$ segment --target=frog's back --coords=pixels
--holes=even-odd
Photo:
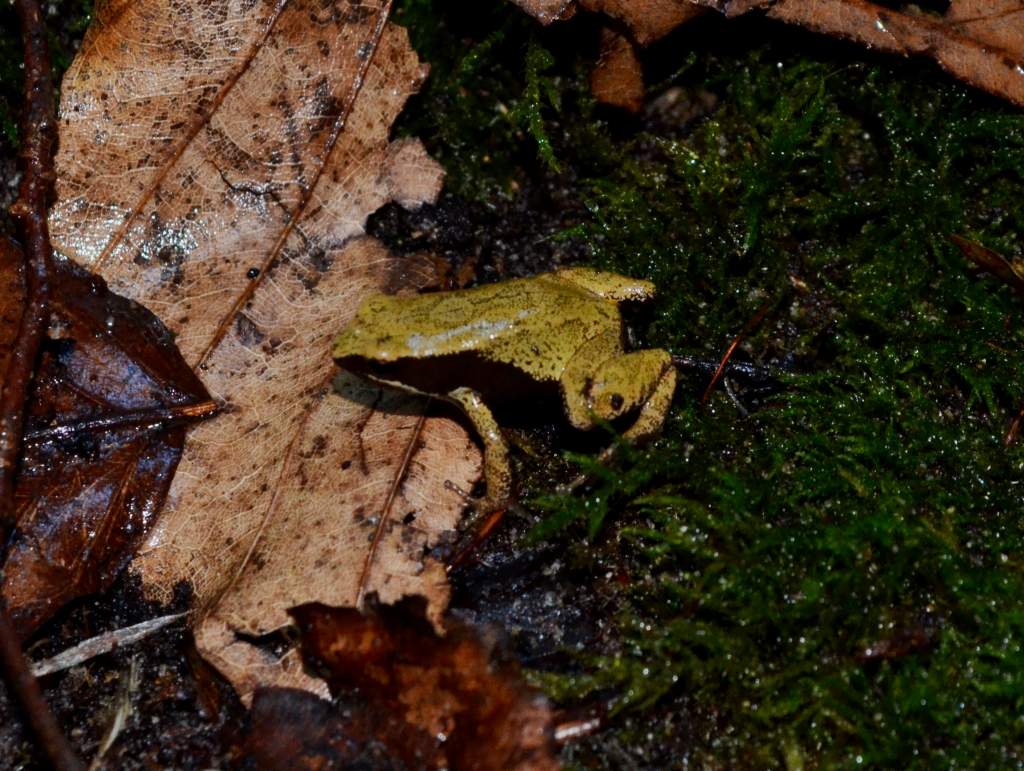
[[[377,296],[366,300],[350,330],[362,330],[365,341],[347,341],[348,352],[385,362],[411,358],[426,359],[472,352],[484,359],[513,366],[539,380],[558,380],[569,360],[587,340],[598,334],[621,327],[620,313],[616,302],[599,297],[576,285],[545,275],[526,279],[516,279],[466,290],[433,293],[404,298]],[[387,324],[378,323],[375,319],[389,319]]]

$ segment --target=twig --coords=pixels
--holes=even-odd
[[[0,566],[5,562],[9,538],[16,524],[14,492],[28,393],[40,346],[48,325],[50,290],[49,281],[52,251],[47,224],[47,213],[54,182],[53,155],[55,136],[54,98],[47,41],[38,0],[15,0],[14,6],[20,22],[24,49],[24,102],[20,136],[22,145],[19,159],[22,175],[18,198],[10,211],[19,225],[25,261],[26,302],[0,393]],[[57,771],[70,771],[84,768],[55,720],[30,669],[8,615],[4,601],[0,595],[0,654],[6,679],[20,702],[41,747]]]
[[[31,664],[34,676],[39,677],[70,668],[115,649],[141,640],[168,625],[185,617],[186,613],[177,613],[149,619],[131,626],[111,631],[86,640],[51,657]]]
[[[1010,446],[1015,443],[1020,432],[1021,427],[1024,422],[1024,407],[1022,407],[1020,411],[1011,423],[1003,439],[1004,446]]]
[[[53,98],[49,59],[38,3],[34,0],[18,0],[15,4],[23,31],[25,66],[25,100],[21,134],[22,147],[19,159],[23,174],[17,199],[10,211],[17,222],[22,236],[25,264],[26,302],[0,394],[0,544],[5,544],[15,524],[14,483],[21,443],[25,404],[39,348],[48,324],[50,291],[49,270],[52,256],[46,218],[46,214],[53,181],[52,159],[53,139]]]
[[[741,342],[752,330],[758,326],[771,306],[771,300],[764,302],[755,315],[747,322],[743,328],[730,344],[722,358],[720,363],[706,389],[701,399],[701,404],[705,404],[714,388],[724,373],[731,357]]]
[[[726,366],[722,376],[731,377],[744,384],[761,385],[771,384],[785,371],[784,367],[757,364],[750,362],[730,360]],[[710,377],[716,373],[721,363],[718,359],[699,358],[687,355],[672,355],[672,363],[681,370],[694,370]]]

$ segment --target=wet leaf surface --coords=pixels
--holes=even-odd
[[[258,691],[243,752],[260,768],[316,768],[350,766],[360,761],[376,768],[441,769],[558,769],[553,738],[552,712],[546,700],[522,682],[516,665],[497,658],[492,644],[485,643],[470,628],[454,623],[443,637],[438,636],[424,614],[424,602],[406,600],[396,606],[377,606],[364,615],[352,609],[334,609],[318,605],[305,605],[292,611],[300,630],[303,658],[325,676],[340,707],[306,693],[277,689]]]
[[[167,329],[146,309],[107,290],[103,280],[66,261],[59,261],[54,269],[52,324],[36,373],[16,491],[18,527],[5,568],[3,594],[19,632],[26,637],[72,598],[104,590],[129,560],[155,520],[181,456],[186,425],[212,413],[216,408],[199,379],[181,358]],[[0,363],[1,372],[25,302],[20,251],[6,239],[0,242]]]

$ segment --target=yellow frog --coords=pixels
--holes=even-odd
[[[661,429],[672,399],[676,377],[670,353],[659,349],[624,352],[620,302],[649,300],[655,292],[652,283],[592,269],[580,267],[468,289],[403,297],[376,295],[364,300],[351,323],[334,339],[333,356],[342,368],[389,387],[445,399],[461,407],[482,439],[487,496],[478,506],[485,512],[505,507],[511,494],[511,476],[507,445],[489,407],[513,400],[523,410],[546,390],[559,390],[570,425],[583,430],[592,428],[597,420],[610,421],[635,411],[636,418],[622,436],[633,443],[650,437]]]

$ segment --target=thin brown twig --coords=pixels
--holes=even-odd
[[[20,163],[22,174],[18,198],[10,209],[21,233],[25,264],[26,302],[0,393],[0,566],[5,562],[9,539],[16,525],[15,484],[29,390],[40,347],[49,323],[50,277],[52,251],[47,224],[47,214],[54,183],[53,156],[56,130],[50,60],[42,14],[37,0],[15,0],[14,6],[20,22],[24,49],[24,101],[20,136],[21,142]],[[4,601],[0,596],[0,659],[6,680],[21,704],[40,745],[57,771],[76,771],[85,768],[67,741],[49,708],[21,648],[19,638],[12,626]]]
[[[771,300],[766,300],[751,319],[745,325],[729,345],[703,395],[700,403],[705,404],[714,388],[724,373],[734,352],[742,341],[752,330],[758,326],[771,306]]]

